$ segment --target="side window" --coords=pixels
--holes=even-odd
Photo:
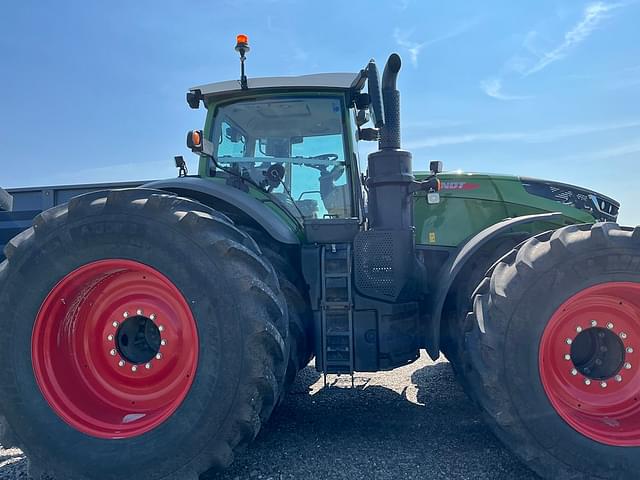
[[[318,206],[317,217],[322,218],[327,216],[343,218],[351,216],[351,197],[345,165],[343,134],[304,137],[297,143],[293,143],[291,147],[291,154],[293,158],[300,157],[309,158],[318,157],[319,169],[311,168],[307,165],[293,165],[291,173],[291,191],[294,198],[301,200],[314,200]]]
[[[236,129],[224,121],[221,124],[220,136],[218,140],[219,144],[217,150],[219,158],[230,157],[245,157],[246,142],[242,134]]]

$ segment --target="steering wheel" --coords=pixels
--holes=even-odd
[[[345,169],[344,165],[334,165],[332,169],[328,171],[328,165],[322,165],[304,164],[306,165],[319,171],[320,171],[322,177],[330,176],[333,181],[335,181],[343,175]],[[328,153],[311,157],[311,159],[315,159],[329,161],[334,161],[338,160],[339,156],[334,153]]]

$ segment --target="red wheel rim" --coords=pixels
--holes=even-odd
[[[590,439],[604,444],[616,446],[640,446],[640,363],[637,357],[640,346],[640,284],[628,282],[610,282],[587,288],[572,296],[560,306],[551,318],[543,333],[539,353],[540,376],[544,389],[551,403],[560,416],[573,428]]]
[[[62,279],[46,297],[37,315],[32,334],[32,363],[37,384],[52,409],[70,426],[85,434],[100,438],[112,439],[131,438],[150,431],[168,419],[184,400],[193,382],[198,360],[198,338],[196,324],[187,301],[171,281],[155,269],[135,261],[114,259],[98,261],[82,266]]]

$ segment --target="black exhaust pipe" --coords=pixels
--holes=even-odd
[[[412,170],[412,156],[410,152],[401,150],[400,125],[400,96],[396,85],[401,63],[400,57],[396,54],[392,54],[387,61],[381,82],[385,121],[380,131],[379,150],[370,154],[368,158],[368,177],[367,184],[369,192],[368,215],[369,230],[359,233],[354,244],[356,269],[355,274],[356,285],[359,291],[368,296],[394,302],[414,298],[416,289],[422,284],[417,280],[419,270],[415,255],[415,231],[413,223],[413,207],[412,186],[416,182]]]
[[[382,79],[382,94],[384,106],[385,118],[385,124],[380,134],[379,147],[380,150],[393,149],[400,149],[401,144],[400,125],[400,94],[397,88],[397,79],[401,66],[401,59],[399,55],[394,53],[389,58],[384,69]]]
[[[400,94],[397,88],[397,79],[401,66],[400,56],[394,53],[389,58],[385,66],[382,78],[382,94],[384,105],[385,122],[380,133],[379,150],[370,154],[368,160],[369,214],[369,224],[371,229],[384,230],[407,231],[413,230],[413,203],[410,191],[411,184],[415,181],[412,170],[412,157],[410,153],[400,149],[401,144],[400,127]]]

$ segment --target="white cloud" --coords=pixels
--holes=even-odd
[[[514,95],[504,93],[502,89],[502,79],[495,77],[487,79],[481,82],[481,87],[485,94],[495,99],[508,101],[513,100],[520,100],[532,98],[528,96]]]
[[[584,135],[608,131],[640,127],[640,120],[624,122],[596,125],[584,125],[562,126],[551,129],[547,129],[534,131],[506,132],[493,133],[489,132],[471,133],[433,137],[419,140],[405,142],[405,148],[410,149],[415,149],[442,146],[482,142],[510,142],[533,143],[543,143],[557,141],[568,137]]]
[[[398,28],[394,29],[393,37],[396,44],[400,47],[404,49],[409,53],[410,61],[414,67],[418,67],[418,58],[423,49],[437,43],[462,35],[478,23],[479,19],[472,19],[472,20],[462,23],[442,35],[426,41],[418,42],[412,39],[414,29],[405,30]]]
[[[612,3],[598,2],[587,5],[579,22],[568,31],[564,35],[563,41],[553,49],[545,52],[538,53],[533,45],[533,41],[537,35],[535,31],[529,33],[525,40],[525,48],[538,56],[537,61],[529,68],[522,73],[526,76],[539,72],[551,64],[566,57],[571,50],[588,38],[604,19],[609,17],[609,12],[624,5],[620,3]]]

